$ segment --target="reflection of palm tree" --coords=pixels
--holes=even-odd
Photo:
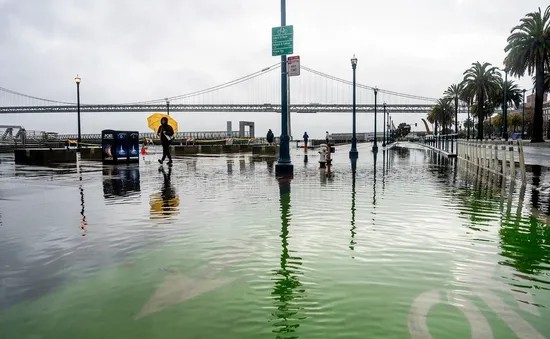
[[[302,274],[297,269],[301,264],[302,257],[291,257],[288,248],[289,221],[291,216],[290,211],[290,180],[281,179],[279,182],[280,194],[281,222],[281,229],[282,251],[280,261],[280,269],[275,271],[275,284],[272,295],[277,306],[277,308],[273,315],[276,318],[273,323],[274,328],[273,332],[277,334],[277,338],[281,337],[290,338],[298,338],[295,334],[296,330],[299,326],[299,321],[306,318],[297,316],[301,308],[299,306],[293,305],[293,301],[303,297],[304,290],[297,276]]]
[[[544,269],[541,264],[550,262],[550,254],[547,249],[550,244],[550,228],[532,215],[527,217],[508,215],[502,218],[500,231],[502,255],[507,258],[505,264],[512,266],[522,273],[531,274],[540,274]]]

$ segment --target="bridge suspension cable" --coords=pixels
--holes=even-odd
[[[54,103],[58,104],[75,105],[77,104],[75,103],[67,102],[52,100],[28,95],[14,91],[1,87],[0,86],[0,91],[3,92],[11,94],[28,98],[36,100],[40,100],[46,102]]]
[[[142,101],[116,104],[114,105],[135,105],[158,104],[163,103],[167,100],[176,100],[194,97],[204,94],[213,92],[245,82],[271,72],[280,68],[280,63],[276,63],[261,70],[233,80],[225,83],[204,89],[175,96],[165,98]],[[378,92],[398,97],[425,101],[436,102],[438,99],[426,97],[407,94],[382,89],[378,89]],[[312,74],[337,82],[349,85],[354,85],[351,81],[336,77],[313,69],[302,65],[300,68]],[[77,103],[52,100],[37,97],[24,94],[0,87],[0,91],[24,97],[51,103],[67,105],[75,105]],[[360,84],[356,84],[357,87],[370,90],[374,90],[374,87]]]
[[[432,98],[419,96],[402,93],[381,89],[379,87],[378,92],[383,93],[394,96],[412,99],[427,101],[432,101],[436,102],[438,99]],[[347,80],[332,76],[322,72],[309,68],[305,66],[301,66],[301,70],[302,69],[308,72],[331,80],[350,85],[353,85],[352,81]],[[356,83],[356,87],[372,90],[374,90],[374,87],[369,86]]]
[[[250,74],[228,82],[215,86],[205,89],[176,96],[160,99],[128,103],[123,103],[128,105],[137,104],[152,104],[164,102],[168,99],[169,100],[175,100],[188,98],[220,90],[224,88],[233,86],[240,83],[256,78],[260,76],[271,72],[275,70],[280,68],[280,63],[277,63],[258,71]]]

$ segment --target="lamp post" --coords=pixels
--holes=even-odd
[[[509,70],[506,68],[504,69],[505,75],[504,87],[503,106],[503,134],[502,136],[506,142],[508,140],[507,123],[507,75]]]
[[[388,136],[387,137],[387,144],[390,144],[391,142],[391,134],[390,123],[390,119],[389,110],[387,113],[387,121],[386,128]]]
[[[525,135],[524,134],[525,122],[524,118],[525,112],[525,97],[526,89],[523,89],[523,100],[522,119],[522,134],[521,138],[524,139]]]
[[[391,121],[391,117],[388,111],[388,126],[389,136],[390,142],[393,142],[392,128]]]
[[[372,152],[377,153],[378,149],[377,142],[377,101],[377,94],[378,90],[375,86],[374,91],[374,143],[372,148]]]
[[[381,146],[385,147],[386,145],[386,104],[384,101],[383,108],[384,109],[383,116],[383,129],[384,127],[383,134],[383,145]]]
[[[293,166],[291,162],[289,145],[288,124],[287,120],[288,118],[288,107],[287,103],[288,99],[287,84],[287,55],[281,55],[281,132],[278,161],[275,167],[276,176],[282,177],[293,176]],[[281,26],[286,26],[286,0],[281,0]]]
[[[77,152],[80,152],[81,148],[81,128],[80,109],[80,100],[79,87],[81,82],[81,78],[77,75],[75,78],[75,82],[77,86],[77,119],[78,127]]]
[[[170,104],[170,100],[169,102],[168,98],[164,99],[166,100],[167,111],[167,115],[171,114],[170,113],[169,109],[170,107],[169,108]]]
[[[352,141],[351,148],[349,154],[350,159],[357,159],[358,157],[357,145],[356,132],[356,73],[357,59],[354,55],[351,61],[353,76],[353,106],[352,129]]]

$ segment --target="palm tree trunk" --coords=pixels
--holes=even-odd
[[[483,140],[483,125],[484,115],[485,113],[483,108],[484,102],[484,93],[482,93],[484,92],[478,93],[478,101],[477,105],[478,115],[477,113],[478,119],[478,124],[477,139],[482,140]]]
[[[544,60],[538,57],[536,59],[536,64],[535,97],[535,105],[533,117],[533,130],[531,142],[544,142],[543,135],[543,106],[544,84]]]
[[[458,95],[455,95],[455,134],[458,134]]]

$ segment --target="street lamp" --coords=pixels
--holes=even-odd
[[[508,140],[507,123],[507,80],[508,68],[504,68],[505,76],[504,86],[503,107],[503,134],[502,136],[506,142]]]
[[[377,153],[378,149],[377,142],[377,130],[376,126],[377,122],[377,96],[378,88],[375,87],[374,90],[374,135],[374,143],[372,148],[372,152]]]
[[[351,61],[352,68],[353,74],[353,106],[352,129],[352,141],[351,148],[349,154],[350,159],[357,159],[358,157],[357,145],[356,132],[356,73],[357,59],[354,55]]]
[[[168,98],[165,98],[167,109],[167,115],[171,114],[170,113],[169,109],[170,101],[169,102]]]
[[[291,161],[289,145],[288,124],[288,83],[287,54],[281,56],[281,134],[279,148],[279,156],[278,161],[275,167],[276,177],[293,177],[293,165]],[[281,26],[286,26],[286,0],[281,0]]]
[[[381,146],[385,147],[386,145],[386,104],[384,101],[383,108],[384,109],[383,116],[383,129],[384,127],[383,134],[383,145]]]
[[[79,87],[81,82],[81,78],[77,75],[75,78],[75,82],[77,86],[77,115],[78,131],[77,148],[77,152],[80,152],[81,148],[81,128],[80,109],[80,100]]]
[[[522,134],[521,138],[524,139],[525,137],[524,133],[525,123],[524,117],[525,113],[525,97],[526,89],[523,89],[523,102],[522,119]]]

